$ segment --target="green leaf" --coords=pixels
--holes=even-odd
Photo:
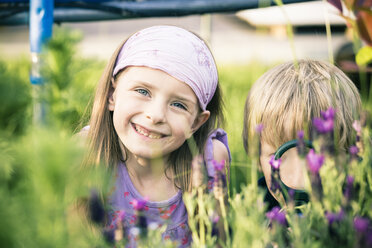
[[[372,47],[370,46],[363,46],[358,52],[356,56],[356,63],[360,66],[364,66],[371,62],[372,62]]]

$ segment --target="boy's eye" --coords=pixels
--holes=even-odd
[[[187,110],[186,106],[183,104],[179,102],[174,102],[176,103],[172,103],[171,105],[184,110]]]
[[[147,90],[143,89],[138,89],[134,90],[141,94],[145,96],[149,96],[149,92]]]

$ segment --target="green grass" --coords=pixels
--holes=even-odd
[[[225,113],[226,123],[224,128],[228,135],[229,146],[231,151],[232,160],[231,167],[231,186],[230,188],[231,192],[240,192],[241,186],[242,183],[246,183],[250,181],[250,167],[248,167],[248,159],[243,147],[242,134],[244,114],[244,107],[246,98],[250,88],[253,84],[270,66],[253,60],[250,64],[236,66],[234,65],[226,65],[220,68],[219,69],[220,82],[223,93],[225,108]]]

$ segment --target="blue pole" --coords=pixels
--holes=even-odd
[[[30,36],[31,64],[30,81],[33,86],[34,110],[34,121],[37,123],[41,123],[45,122],[45,116],[46,108],[45,104],[40,99],[41,93],[43,89],[43,80],[41,74],[41,59],[40,54],[44,45],[49,39],[52,35],[53,18],[54,0],[30,0],[30,30],[29,34]]]
[[[54,2],[53,0],[31,0],[30,3],[30,42],[31,52],[40,53],[43,45],[52,35],[53,16]]]

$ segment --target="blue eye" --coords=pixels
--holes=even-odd
[[[136,91],[140,94],[141,94],[145,96],[149,96],[149,92],[147,90],[143,89],[137,89],[134,91]]]
[[[177,102],[173,103],[171,105],[184,110],[187,110],[186,106],[184,104]]]

